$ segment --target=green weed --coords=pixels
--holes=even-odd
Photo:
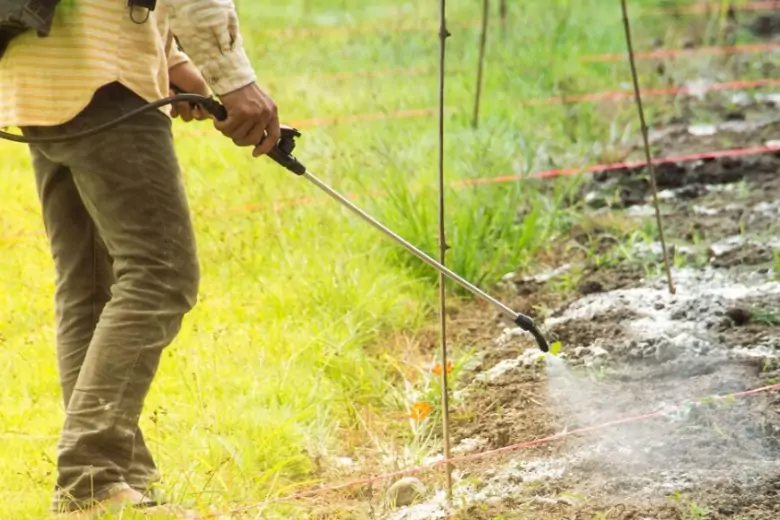
[[[551,195],[544,194],[531,184],[516,183],[510,186],[465,188],[449,191],[446,215],[446,242],[449,247],[446,259],[447,266],[476,285],[493,286],[509,269],[526,267],[536,254],[545,249],[551,238],[567,231],[575,220],[576,216],[564,208],[562,202],[572,183],[560,183],[561,188]],[[434,188],[413,191],[404,185],[389,183],[385,186],[388,196],[379,209],[384,221],[393,223],[398,232],[433,257],[438,259],[437,207]],[[388,253],[393,261],[405,266],[418,278],[435,281],[438,275],[436,271],[394,244],[388,242]],[[465,293],[453,285],[457,293]]]
[[[774,309],[752,309],[750,313],[750,322],[771,326],[780,326],[780,310]]]
[[[676,491],[669,497],[678,509],[684,520],[707,520],[711,518],[712,511],[708,508],[700,505],[693,501],[688,499],[681,491]]]

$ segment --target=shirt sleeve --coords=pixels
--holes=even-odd
[[[237,13],[232,0],[165,0],[169,15],[170,26],[186,55],[199,70],[215,94],[223,95],[248,85],[256,80],[256,75],[244,49]]]
[[[178,65],[185,63],[190,62],[190,60],[186,53],[185,53],[180,49],[175,40],[172,40],[167,55],[167,62],[168,70]]]

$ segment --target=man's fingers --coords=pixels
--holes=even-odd
[[[272,117],[270,113],[266,114],[263,114],[263,117],[257,120],[257,123],[248,137],[248,141],[245,146],[258,146],[265,137],[267,128]]]
[[[251,132],[247,136],[244,146],[249,146],[254,147],[258,145],[262,141],[265,136],[265,130],[263,126],[258,124],[253,127]]]
[[[225,136],[230,138],[234,137],[236,131],[240,125],[246,121],[242,118],[233,116],[229,112],[228,118],[222,121],[215,120],[214,124],[215,128],[221,132]]]
[[[280,124],[278,118],[278,116],[274,115],[271,120],[269,125],[266,129],[267,135],[262,143],[254,149],[253,156],[256,157],[266,154],[271,151],[278,142],[281,136]]]
[[[184,121],[187,122],[191,121],[196,118],[195,114],[198,109],[194,109],[189,103],[185,102],[181,102],[177,103],[172,103],[170,113],[173,118],[180,118]]]
[[[186,122],[190,122],[193,118],[192,114],[193,110],[189,103],[181,103],[179,110],[182,120]]]
[[[250,119],[245,121],[231,136],[234,144],[241,147],[252,146],[257,142],[252,140],[256,134],[256,129],[257,125],[255,120]]]
[[[193,112],[193,116],[195,120],[200,121],[202,121],[208,118],[208,115],[205,110],[199,105],[197,105]]]

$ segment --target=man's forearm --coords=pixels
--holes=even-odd
[[[198,68],[215,94],[222,95],[233,91],[252,83],[257,78],[243,47],[243,41],[239,29],[238,17],[232,0],[164,0],[169,10],[171,28],[187,55]]]

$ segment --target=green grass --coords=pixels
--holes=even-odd
[[[273,210],[275,200],[319,195],[318,190],[266,160],[253,160],[247,150],[236,149],[206,124],[176,124],[176,136],[197,230],[203,273],[200,301],[166,355],[141,421],[172,492],[192,500],[220,505],[250,503],[287,493],[293,485],[319,481],[318,464],[324,465],[327,480],[334,456],[359,456],[358,445],[389,454],[394,450],[409,464],[437,448],[438,409],[421,425],[404,418],[411,403],[407,383],[436,405],[437,390],[423,363],[435,361],[435,352],[399,351],[397,336],[411,338],[432,320],[436,297],[435,274],[333,202]],[[632,104],[523,107],[522,99],[626,87],[631,83],[627,64],[584,64],[581,56],[625,51],[618,1],[510,1],[510,32],[503,42],[497,30],[490,35],[480,130],[470,129],[478,32],[459,23],[479,17],[479,2],[448,1],[452,37],[448,39],[446,174],[449,180],[506,175],[593,162],[626,134],[636,137],[636,116]],[[412,3],[306,0],[285,2],[239,1],[245,42],[264,86],[270,88],[284,121],[436,107],[437,3]],[[0,364],[6,379],[0,390],[0,499],[4,518],[40,518],[45,513],[54,479],[55,445],[63,416],[56,376],[52,304],[54,275],[42,227],[26,148],[2,142],[0,197],[5,253],[0,259]],[[429,116],[304,128],[296,154],[321,178],[342,191],[385,190],[389,197],[360,197],[356,200],[432,255],[436,253],[436,118]],[[448,265],[486,288],[508,270],[529,265],[550,239],[567,231],[578,215],[561,203],[578,181],[571,177],[544,193],[525,182],[447,189]],[[400,67],[429,67],[428,75],[323,80],[322,74]],[[279,34],[272,31],[287,28],[313,28],[334,24],[379,24],[382,32]],[[647,48],[654,35],[669,31],[668,22],[654,16],[635,24],[636,48]],[[422,23],[428,30],[400,33],[394,26]],[[655,2],[632,2],[632,16]],[[650,118],[662,102],[647,101]],[[457,345],[458,362],[471,345]],[[643,87],[656,84],[643,73]]]

